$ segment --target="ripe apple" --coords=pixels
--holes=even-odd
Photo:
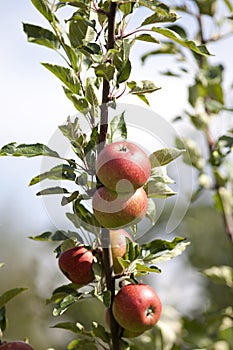
[[[142,334],[144,332],[137,332],[129,331],[125,329],[124,328],[122,336],[126,338],[133,338],[138,336]],[[105,320],[108,327],[110,330],[110,320],[109,309],[106,309],[105,314]]]
[[[120,230],[110,230],[110,239],[111,247],[113,262],[114,271],[116,274],[121,273],[123,269],[119,262],[117,258],[120,257],[124,258],[126,251],[127,243],[127,239],[131,240],[129,241],[133,241],[133,240],[131,236],[128,232],[123,229],[118,229]]]
[[[135,332],[142,332],[147,330],[151,328],[156,324],[160,317],[162,307],[161,302],[158,296],[155,292],[149,285],[141,284],[130,284],[122,287],[114,298],[113,303],[113,314],[116,320],[120,325],[124,329]]]
[[[96,190],[93,197],[92,204],[93,210],[96,218],[101,225],[106,228],[111,229],[116,229],[132,225],[137,223],[145,216],[147,209],[148,203],[148,199],[146,193],[142,187],[138,189],[132,194],[121,193],[121,194],[111,191],[104,186],[102,186]]]
[[[76,246],[65,251],[61,254],[58,260],[59,266],[61,270],[66,276],[69,280],[76,284],[85,285],[93,281],[94,275],[92,268],[93,260],[93,255],[91,251],[86,249],[84,246]]]
[[[3,350],[33,350],[33,348],[28,344],[22,341],[15,341],[11,342],[6,342],[1,345],[0,344],[0,349]]]
[[[112,191],[121,192],[131,192],[144,185],[147,181],[150,175],[151,167],[149,159],[146,153],[134,143],[126,141],[119,141],[106,145],[99,155],[96,162],[96,170],[97,176],[103,185]]]

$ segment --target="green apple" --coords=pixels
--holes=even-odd
[[[149,159],[146,153],[134,143],[127,141],[119,141],[106,145],[99,155],[96,162],[96,172],[98,178],[104,186],[113,191],[120,192],[130,192],[144,185],[147,181],[150,175],[151,167]]]
[[[69,280],[76,284],[82,285],[86,285],[94,280],[94,274],[92,269],[93,259],[93,255],[91,251],[86,249],[84,246],[76,246],[65,251],[61,254],[58,260],[58,263],[61,270],[66,276]]]
[[[148,199],[146,193],[142,187],[136,190],[133,194],[125,193],[118,194],[115,192],[111,191],[104,186],[102,186],[95,191],[92,201],[92,205],[95,216],[99,223],[104,227],[110,229],[117,229],[133,225],[139,222],[145,215],[147,211]]]
[[[162,308],[160,299],[156,293],[149,285],[143,284],[130,284],[122,287],[114,298],[113,303],[113,313],[114,317],[121,327],[129,331],[138,332],[142,332],[147,330],[153,327],[158,321],[160,317]]]

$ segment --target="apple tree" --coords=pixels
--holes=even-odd
[[[154,54],[175,53],[186,57],[186,52],[191,53],[197,67],[195,82],[189,89],[189,101],[193,109],[192,114],[186,113],[196,127],[203,131],[208,143],[210,154],[209,163],[213,172],[215,199],[223,212],[227,233],[232,236],[230,217],[232,213],[232,201],[228,200],[232,183],[229,176],[221,175],[220,166],[232,149],[232,133],[215,141],[210,137],[209,126],[212,115],[225,109],[220,85],[222,74],[220,67],[213,67],[208,62],[209,53],[202,28],[202,15],[211,15],[216,1],[210,1],[210,7],[197,0],[199,29],[197,38],[190,40],[181,26],[170,24],[178,21],[180,12],[190,13],[188,6],[172,6],[156,1],[145,0],[87,1],[63,0],[58,2],[45,0],[31,0],[48,25],[44,27],[24,22],[23,28],[29,42],[39,44],[57,52],[65,64],[41,63],[62,82],[65,95],[73,104],[78,114],[73,118],[68,117],[66,122],[58,128],[69,143],[72,157],[61,154],[55,149],[41,143],[29,144],[10,143],[0,149],[0,156],[46,157],[58,160],[56,165],[31,179],[30,186],[34,186],[46,180],[55,180],[60,185],[44,188],[37,192],[38,196],[62,195],[61,206],[71,209],[65,216],[74,225],[74,230],[58,230],[54,232],[44,232],[33,237],[34,241],[57,241],[56,255],[61,272],[67,276],[67,284],[56,288],[48,302],[54,304],[54,315],[59,317],[75,304],[90,297],[100,300],[105,306],[108,329],[93,320],[92,329],[87,329],[79,322],[58,322],[54,327],[73,332],[75,336],[67,349],[137,349],[134,338],[155,326],[160,318],[162,306],[158,294],[148,285],[140,282],[143,275],[162,272],[156,264],[179,256],[189,244],[184,237],[176,237],[171,241],[157,238],[141,245],[135,239],[141,220],[149,220],[152,227],[155,222],[156,214],[155,205],[157,198],[168,198],[175,194],[170,185],[174,181],[167,175],[167,166],[182,154],[199,172],[199,179],[204,179],[204,167],[200,165],[201,153],[190,147],[190,142],[177,140],[177,148],[166,147],[146,152],[137,140],[128,140],[127,109],[119,114],[115,112],[122,96],[133,94],[148,105],[148,95],[159,89],[153,81],[145,80],[138,82],[131,80],[133,61],[131,56],[132,48],[138,41],[155,45],[156,50],[143,56],[143,60]],[[150,13],[134,28],[129,22],[145,9]],[[205,185],[200,180],[199,193]],[[61,184],[72,183],[71,189]],[[198,112],[202,104],[202,114]],[[226,1],[231,12],[231,5]]]

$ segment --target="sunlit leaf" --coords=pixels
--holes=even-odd
[[[48,1],[46,0],[30,0],[37,9],[49,22],[53,22],[54,19],[55,21],[55,15],[53,14],[49,5],[50,5]]]
[[[25,23],[23,23],[23,29],[26,34],[27,34],[27,38],[29,42],[34,43],[48,47],[48,48],[57,49],[61,46],[58,39],[54,33],[49,30],[36,25]]]
[[[0,156],[13,156],[17,157],[22,156],[27,157],[46,156],[60,158],[59,154],[55,151],[51,150],[50,148],[45,145],[40,143],[32,144],[22,144],[18,145],[14,142],[13,142],[3,146],[0,150]]]
[[[162,182],[159,182],[151,180],[152,181],[148,181],[144,188],[147,194],[148,198],[166,198],[172,196],[176,194],[168,185]]]
[[[147,25],[150,24],[168,22],[175,22],[179,17],[177,13],[169,8],[168,6],[163,3],[158,3],[156,7],[155,13],[145,19],[141,24],[141,26]]]
[[[144,41],[147,42],[159,44],[161,42],[158,39],[149,34],[142,34],[140,35],[135,37],[134,40]]]
[[[123,111],[120,115],[116,115],[110,122],[109,124],[110,130],[109,139],[109,143],[110,143],[121,140],[122,139],[127,139],[127,126],[125,120],[125,111]]]
[[[167,28],[159,28],[153,27],[152,30],[153,31],[162,35],[166,37],[191,50],[201,55],[207,56],[205,55],[211,55],[205,45],[198,45],[193,41],[184,39],[178,34],[174,31]]]
[[[156,151],[151,154],[150,157],[151,168],[163,166],[168,164],[177,158],[186,151],[183,149],[169,148],[165,148]]]
[[[46,179],[56,180],[60,180],[62,179],[74,181],[76,177],[75,173],[74,172],[74,168],[68,165],[63,164],[59,164],[61,165],[56,166],[51,169],[50,170],[38,175],[31,179],[29,186],[35,185],[36,184]]]
[[[100,64],[96,67],[95,68],[95,72],[96,76],[101,77],[108,81],[112,80],[114,75],[115,69],[114,65],[108,62],[109,63]]]
[[[71,69],[58,65],[47,63],[42,63],[42,65],[50,71],[58,78],[75,94],[79,94],[80,90],[80,83],[77,77]]]
[[[143,80],[139,83],[134,82],[136,81],[131,81],[127,83],[127,84],[130,89],[130,93],[135,94],[142,95],[146,93],[151,93],[155,91],[160,89],[160,87],[157,87],[152,81],[148,80]]]

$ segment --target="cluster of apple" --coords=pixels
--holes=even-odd
[[[5,342],[1,345],[0,346],[0,350],[33,350],[33,349],[28,343],[21,341],[14,341],[12,342]]]
[[[102,227],[110,229],[109,234],[112,254],[114,274],[118,274],[122,273],[123,269],[118,260],[118,257],[125,257],[128,240],[134,241],[130,234],[122,228],[136,223],[142,219],[146,213],[148,202],[147,196],[142,186],[146,183],[150,175],[151,169],[150,162],[145,152],[136,145],[125,140],[124,142],[116,142],[105,146],[98,156],[96,164],[96,173],[101,185],[96,191],[93,197],[93,210],[96,218]],[[157,322],[161,313],[161,303],[159,298],[155,292],[149,285],[141,284],[128,284],[120,288],[113,301],[112,310],[114,317],[122,328],[124,337],[135,337],[154,326]],[[93,252],[84,246],[76,246],[63,252],[58,259],[59,267],[69,280],[76,284],[82,285],[86,285],[95,279],[92,267],[94,260]],[[106,322],[110,327],[110,318],[109,311],[107,308],[106,313]]]
[[[96,174],[101,184],[94,194],[92,204],[94,213],[96,218],[103,227],[110,229],[115,229],[136,224],[145,216],[148,204],[148,198],[142,186],[146,183],[150,175],[151,167],[149,159],[145,152],[134,143],[126,141],[120,142],[120,141],[106,145],[100,153],[97,159],[96,166]]]

